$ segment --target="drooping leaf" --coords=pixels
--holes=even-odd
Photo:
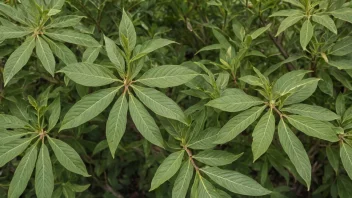
[[[162,163],[158,168],[152,180],[151,187],[149,191],[151,191],[157,188],[166,181],[170,179],[179,169],[181,165],[183,156],[184,156],[184,150],[180,150],[182,151],[175,152],[169,155]]]
[[[53,76],[54,76],[55,70],[55,59],[53,54],[49,46],[45,41],[44,39],[43,39],[39,36],[37,36],[36,43],[36,53],[39,59],[46,70]]]
[[[80,45],[88,47],[99,47],[100,45],[94,38],[86,34],[83,34],[75,31],[62,29],[63,30],[59,30],[49,31],[44,34],[55,40],[66,42],[78,45]]]
[[[174,184],[172,191],[172,198],[181,198],[186,197],[187,192],[193,175],[194,169],[190,160],[186,160],[188,161],[184,162],[180,169],[180,170]]]
[[[229,164],[233,162],[243,155],[243,153],[236,155],[233,154],[225,151],[217,150],[204,150],[192,156],[192,158],[196,159],[198,161],[210,166],[221,166]]]
[[[36,194],[38,198],[44,198],[51,197],[52,194],[54,189],[54,178],[50,156],[47,146],[44,144],[42,144],[41,147],[36,165],[35,184],[35,188]]]
[[[88,177],[89,175],[86,169],[86,167],[84,163],[76,151],[70,146],[66,143],[60,140],[52,138],[49,137],[49,143],[57,159],[63,167],[64,167],[68,170],[74,173],[79,174],[85,177]]]
[[[90,120],[100,114],[113,100],[116,94],[120,88],[112,87],[114,88],[103,89],[88,95],[84,97],[72,107],[71,108],[66,114],[62,122],[62,127],[61,125],[60,131],[62,130],[71,128],[76,127]]]
[[[300,115],[313,118],[314,119],[324,121],[330,121],[335,120],[340,118],[340,116],[339,116],[333,112],[325,108],[319,106],[303,104],[296,104],[289,106],[282,109],[280,110],[282,111]]]

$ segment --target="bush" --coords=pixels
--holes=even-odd
[[[121,1],[105,0],[36,0],[20,1],[10,0],[0,4],[0,72],[0,196],[12,198],[21,197],[150,197],[172,197],[219,198],[252,196],[271,197],[337,197],[348,198],[352,196],[352,93],[352,3],[348,0],[236,0],[192,0],[125,0]]]

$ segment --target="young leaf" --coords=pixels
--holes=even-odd
[[[68,170],[74,173],[79,174],[85,177],[89,177],[89,173],[88,175],[84,162],[81,159],[78,153],[70,146],[66,143],[60,140],[48,137],[50,146],[54,152],[57,159],[63,167],[64,167]]]
[[[229,164],[233,162],[243,155],[243,153],[236,155],[233,154],[225,151],[217,150],[207,150],[199,152],[195,155],[191,156],[198,161],[210,166],[221,166]]]
[[[349,177],[352,179],[352,147],[349,145],[345,143],[342,143],[340,149],[340,155],[343,166],[345,169]]]
[[[54,76],[55,70],[55,59],[53,54],[49,46],[45,41],[44,39],[43,39],[39,36],[37,36],[36,43],[36,52],[39,59],[46,70],[53,76]]]
[[[12,79],[15,74],[19,72],[28,61],[31,55],[33,50],[35,47],[35,38],[33,37],[28,37],[25,42],[12,53],[8,59],[5,65],[4,72],[3,70],[3,75],[5,86]]]
[[[122,137],[125,131],[127,122],[128,101],[127,101],[125,92],[118,99],[112,108],[109,115],[106,125],[106,136],[111,153],[114,159],[115,153],[115,152]]]
[[[51,197],[52,194],[54,189],[54,177],[52,168],[52,164],[50,158],[49,152],[47,146],[43,143],[41,147],[36,165],[35,184],[35,188],[36,194],[38,198],[44,198]]]
[[[190,160],[186,160],[188,161],[184,162],[179,172],[174,184],[172,191],[172,198],[182,198],[186,197],[187,191],[188,189],[193,175],[194,169]]]
[[[227,170],[223,170],[216,167],[207,167],[205,168],[200,169],[200,171],[205,173],[208,176],[215,182],[221,186],[234,193],[243,195],[254,196],[262,196],[270,193],[272,192],[264,188],[258,183],[254,180],[240,173],[233,171]]]
[[[21,139],[2,145],[0,145],[0,167],[4,166],[4,165],[17,156],[23,152],[29,145],[33,139],[29,138],[25,138],[27,139]]]
[[[301,176],[306,183],[309,191],[311,180],[311,167],[308,155],[307,154],[302,143],[289,128],[281,118],[278,128],[278,133],[280,142],[284,150],[289,157],[291,161],[295,167],[300,176]]]
[[[144,73],[141,77],[137,80],[136,81],[141,83],[150,87],[153,87],[164,88],[177,86],[185,83],[191,80],[199,74],[192,70],[182,66],[174,65],[164,65],[166,66],[161,66],[153,68]]]
[[[100,45],[95,39],[90,36],[89,35],[80,33],[75,31],[62,29],[63,30],[55,30],[48,32],[47,32],[44,34],[55,40],[66,42],[78,45],[80,45],[88,47],[99,47]]]
[[[58,72],[60,72],[65,73],[70,79],[79,84],[86,86],[95,86],[93,87],[101,86],[113,83],[114,82],[119,81],[113,74],[109,69],[103,66],[91,63],[79,63],[71,64],[65,67]]]
[[[336,142],[339,140],[336,135],[334,131],[332,130],[331,126],[324,123],[324,122],[320,121],[307,117],[296,115],[291,115],[286,117],[291,125],[292,125],[298,130],[303,132],[307,135],[314,137],[332,142]]]
[[[152,180],[151,187],[149,191],[151,191],[157,188],[166,181],[170,179],[179,169],[181,165],[184,154],[184,150],[180,150],[182,151],[175,152],[169,155],[162,163],[158,168]]]
[[[48,108],[48,111],[50,114],[48,122],[48,128],[47,132],[48,132],[55,127],[60,117],[61,109],[60,97],[57,97],[50,105]]]
[[[303,116],[312,118],[317,120],[326,121],[330,121],[335,120],[340,118],[340,116],[339,116],[333,112],[325,108],[318,106],[303,104],[295,104],[281,109],[281,111],[290,112],[288,113],[298,114]]]
[[[63,44],[58,42],[55,42],[44,36],[43,38],[46,40],[50,47],[53,53],[61,60],[67,65],[75,63],[77,63],[77,60],[75,54],[67,47]]]
[[[331,31],[335,34],[337,34],[337,29],[333,20],[327,15],[313,15],[312,18],[313,21],[322,25]]]
[[[143,103],[145,105],[154,112],[159,115],[168,118],[172,119],[177,120],[186,124],[187,124],[187,121],[185,116],[183,112],[179,106],[172,100],[166,96],[162,93],[156,90],[151,88],[146,88],[133,85],[132,87],[138,97]]]
[[[228,95],[212,100],[205,105],[210,106],[219,109],[223,111],[230,112],[237,112],[245,110],[253,106],[259,105],[264,103],[261,99],[251,96],[248,95],[243,92],[241,92],[242,94],[239,93],[235,95]]]
[[[138,130],[143,136],[145,138],[152,143],[158,146],[163,148],[163,139],[159,129],[155,122],[153,118],[148,112],[145,108],[134,96],[130,94],[129,109],[131,117]]]
[[[121,77],[125,74],[125,61],[121,51],[116,45],[114,41],[109,38],[105,36],[104,37],[106,48],[107,54],[110,60],[115,66]]]
[[[121,21],[119,27],[119,35],[120,41],[126,49],[126,51],[127,51],[131,52],[134,48],[136,44],[136,32],[133,24],[131,20],[128,16],[124,10],[123,9],[123,13]]]
[[[253,161],[256,161],[260,156],[266,152],[270,145],[273,139],[273,137],[275,130],[275,118],[273,114],[272,109],[270,109],[267,113],[262,116],[258,123],[255,127],[252,135],[253,137],[252,147],[253,157],[254,157]]]
[[[63,16],[55,18],[52,22],[52,23],[46,26],[47,29],[54,28],[62,28],[74,26],[78,24],[81,20],[81,19],[85,17],[73,15],[65,15],[67,16]]]
[[[36,163],[38,152],[37,145],[37,141],[35,144],[30,147],[20,162],[15,172],[10,184],[8,194],[8,198],[18,198],[23,193],[27,186],[28,182],[30,179]]]
[[[305,16],[302,14],[297,14],[290,16],[284,19],[281,23],[278,29],[276,36],[277,36],[291,26],[295,24],[303,18]]]
[[[94,63],[94,62],[97,58],[99,55],[101,48],[102,47],[95,47],[91,48],[87,48],[83,54],[82,61],[85,62],[90,63]]]
[[[118,88],[114,87],[113,88],[109,88],[97,91],[84,97],[78,102],[73,106],[71,108],[66,114],[62,122],[63,123],[59,131],[66,129],[76,127],[92,119],[101,113],[113,100],[116,94],[121,87]]]
[[[259,117],[266,107],[264,106],[260,107],[254,107],[239,114],[235,116],[224,125],[221,129],[218,134],[217,140],[213,143],[219,144],[223,144],[230,141],[243,131]]]
[[[264,27],[260,28],[256,30],[250,34],[252,39],[253,39],[253,40],[257,38],[266,31],[270,28],[271,24],[269,24]]]
[[[306,50],[306,47],[310,41],[313,35],[314,31],[313,27],[310,21],[308,20],[306,20],[303,24],[301,29],[300,32],[300,43],[303,49]]]

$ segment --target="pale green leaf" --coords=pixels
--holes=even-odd
[[[282,21],[278,29],[276,36],[277,36],[291,26],[295,24],[299,21],[304,17],[304,15],[300,13],[301,14],[297,14],[290,16],[289,16]]]
[[[48,128],[47,132],[48,132],[55,127],[60,117],[61,109],[60,97],[58,97],[49,105],[48,110],[48,111],[50,114],[48,122]]]
[[[5,15],[18,22],[24,25],[28,25],[28,23],[26,19],[26,16],[21,11],[16,9],[17,8],[12,7],[9,5],[2,3],[0,3],[0,12],[4,13]]]
[[[295,71],[289,72],[281,76],[275,83],[273,89],[272,89],[274,93],[277,93],[281,95],[284,95],[286,90],[291,87],[295,85],[300,81],[303,79],[304,75],[305,75],[310,72],[306,70],[297,70]]]
[[[105,43],[106,47],[107,54],[110,60],[115,66],[121,77],[125,74],[125,62],[124,58],[122,54],[123,53],[116,45],[114,41],[109,38],[104,36]]]
[[[35,184],[35,188],[36,194],[38,198],[46,198],[51,197],[52,194],[54,189],[54,178],[50,156],[47,146],[43,143],[41,147],[36,165]]]
[[[29,145],[33,139],[29,138],[25,139],[21,139],[2,145],[0,145],[0,167],[4,166],[7,163],[23,152]]]
[[[221,166],[225,165],[230,164],[236,160],[243,155],[243,153],[236,155],[233,154],[225,151],[219,150],[204,150],[192,156],[192,158],[196,159],[198,161],[210,166]]]
[[[77,174],[79,174],[85,177],[88,177],[89,175],[87,172],[86,167],[84,163],[77,152],[70,146],[66,143],[60,140],[52,138],[49,137],[49,143],[57,159],[63,167],[64,167],[68,170]]]
[[[163,47],[171,44],[176,42],[170,40],[158,38],[159,39],[155,39],[149,40],[143,43],[140,50],[131,60],[132,61],[130,62],[135,61],[156,50]]]
[[[313,15],[312,18],[313,21],[320,24],[321,25],[325,27],[335,34],[337,34],[337,29],[333,20],[327,15]]]
[[[190,160],[186,160],[188,161],[184,162],[179,172],[174,184],[172,191],[172,198],[182,198],[186,197],[187,192],[193,175],[194,169]]]
[[[219,50],[223,48],[224,47],[220,44],[211,44],[213,45],[206,46],[202,48],[198,51],[197,51],[196,55],[197,54],[204,51]]]
[[[176,173],[179,169],[181,165],[185,150],[182,150],[181,151],[175,152],[169,155],[162,163],[158,168],[152,180],[151,187],[149,191],[151,191],[157,188],[166,181],[170,179],[172,176],[176,174]]]
[[[314,30],[314,29],[310,21],[308,20],[306,20],[303,24],[301,29],[300,32],[300,43],[304,51],[305,49],[306,51],[306,47],[309,43],[313,36]]]
[[[271,24],[269,24],[264,27],[258,29],[251,33],[250,35],[253,40],[257,38],[271,27]]]
[[[47,29],[54,28],[62,28],[74,26],[78,24],[81,20],[81,19],[85,17],[73,15],[67,15],[59,17],[58,17],[53,20],[50,24],[46,26]]]
[[[77,32],[72,30],[67,30],[63,29],[61,30],[57,30],[49,32],[47,32],[44,34],[55,40],[84,46],[89,47],[99,47],[100,45],[94,38],[89,35]]]
[[[127,51],[131,52],[134,48],[136,44],[136,32],[133,23],[129,17],[123,9],[123,13],[121,21],[119,27],[119,33],[120,41],[126,49],[126,51]],[[126,42],[127,40],[127,44]]]
[[[334,10],[330,12],[334,17],[344,21],[346,21],[350,23],[352,23],[352,9],[347,7],[342,8],[337,10]]]
[[[21,38],[33,32],[33,30],[27,28],[17,27],[18,26],[12,27],[4,26],[0,26],[0,37],[2,40],[9,39],[17,38]]]
[[[249,75],[245,75],[247,76],[244,76],[238,79],[250,85],[255,86],[263,86],[263,85],[259,78],[255,76]]]
[[[5,129],[1,129],[0,127],[0,146],[4,146],[6,144],[11,143],[11,142],[19,139],[24,136],[36,132],[26,132],[12,131],[8,131]]]
[[[324,121],[330,121],[335,120],[340,118],[341,117],[328,109],[318,106],[303,104],[296,104],[289,106],[282,109],[280,110],[282,111],[300,115],[313,118],[314,119]]]
[[[304,13],[302,11],[295,9],[290,9],[286,10],[280,10],[270,15],[270,17],[285,16],[287,17],[290,16],[301,14],[303,15]]]
[[[36,53],[39,59],[46,70],[53,76],[54,76],[55,70],[55,59],[53,54],[49,46],[45,41],[44,39],[43,39],[39,36],[37,36],[36,43]]]

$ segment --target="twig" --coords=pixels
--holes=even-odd
[[[192,156],[193,156],[191,150],[189,150],[185,145],[184,147],[185,152],[186,151],[193,166],[196,170],[198,173],[199,169],[199,168],[195,163]]]

